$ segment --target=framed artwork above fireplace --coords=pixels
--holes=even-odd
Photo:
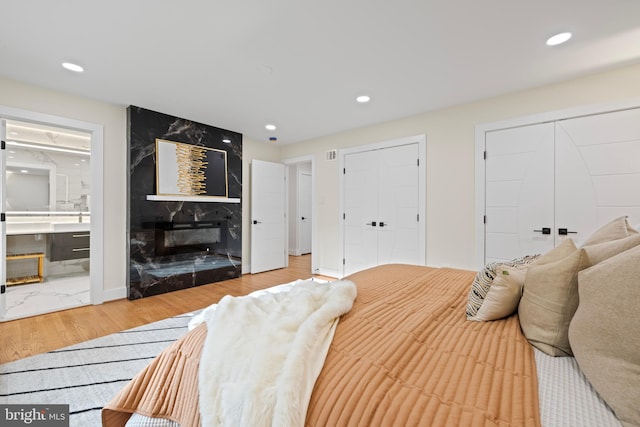
[[[157,195],[167,196],[218,197],[228,198],[227,158],[227,152],[223,150],[160,139],[156,139],[156,181]]]

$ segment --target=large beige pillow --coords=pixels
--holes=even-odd
[[[640,245],[615,256],[579,273],[579,293],[580,303],[569,327],[569,338],[572,350],[581,369],[598,393],[614,411],[623,424],[627,426],[640,426]]]
[[[519,321],[524,334],[531,344],[547,354],[554,356],[572,356],[568,335],[568,330],[571,319],[578,305],[578,295],[577,290],[578,272],[590,266],[589,259],[584,249],[578,249],[565,258],[543,264],[534,263],[528,269],[525,280],[523,295],[518,308]]]
[[[640,245],[640,234],[634,234],[628,237],[611,241],[591,245],[583,247],[588,254],[591,264],[594,265],[607,259],[634,247]]]
[[[634,234],[640,233],[632,227],[628,222],[627,217],[624,216],[616,218],[598,229],[593,233],[583,242],[583,246],[591,245],[608,241],[624,238]]]
[[[575,243],[572,239],[566,238],[557,246],[539,257],[532,263],[538,265],[539,265],[557,261],[565,258],[575,252],[577,248],[576,249]]]

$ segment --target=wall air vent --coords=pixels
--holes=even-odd
[[[326,160],[328,161],[332,161],[337,159],[337,150],[335,149],[333,149],[326,152]]]

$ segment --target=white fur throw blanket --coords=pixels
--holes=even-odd
[[[356,287],[352,282],[343,280],[323,284],[310,281],[299,281],[284,292],[268,292],[240,297],[224,297],[213,310],[205,310],[203,317],[208,329],[199,368],[199,402],[202,426],[252,426],[303,426],[313,386],[322,368],[340,316],[350,310],[356,295]]]

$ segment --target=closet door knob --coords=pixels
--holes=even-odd
[[[539,232],[545,235],[550,235],[551,233],[551,228],[547,227],[544,227],[540,230],[532,230],[535,232]]]
[[[568,231],[568,229],[566,228],[559,228],[558,230],[558,234],[561,235],[573,234],[577,234],[577,232],[573,231]]]

